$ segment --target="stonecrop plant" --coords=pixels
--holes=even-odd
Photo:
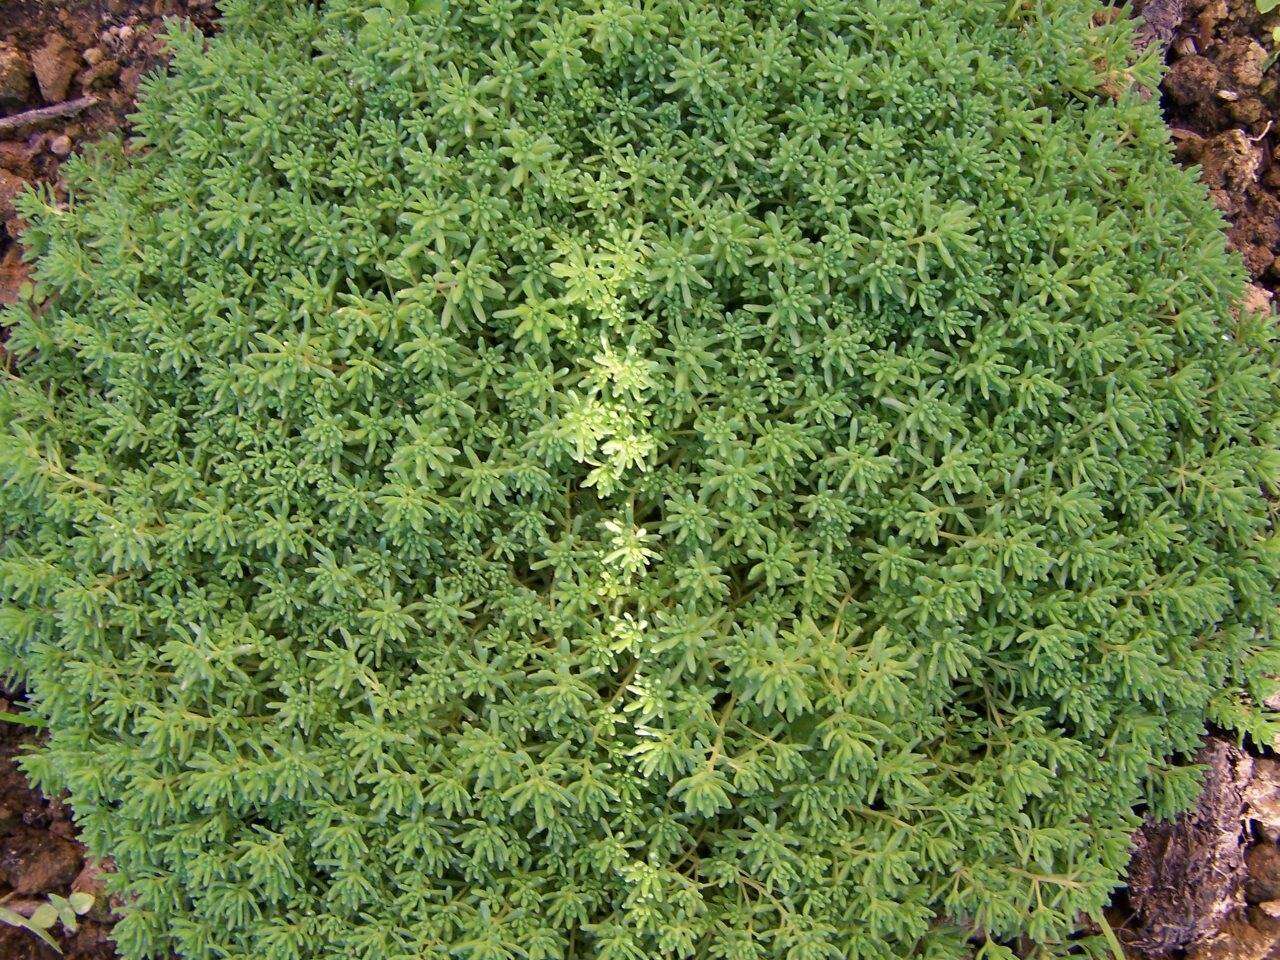
[[[147,83],[131,146],[108,145],[66,165],[69,199],[25,198],[38,286],[8,317],[11,364],[0,394],[0,648],[51,734],[26,766],[45,788],[68,789],[89,847],[118,863],[126,913],[116,930],[123,957],[199,960],[807,960],[1102,955],[1094,918],[1121,877],[1135,826],[1185,808],[1197,792],[1196,745],[1207,722],[1246,737],[1270,734],[1258,705],[1276,672],[1277,549],[1266,491],[1278,477],[1279,359],[1272,320],[1236,309],[1244,275],[1194,174],[1177,169],[1127,23],[1107,23],[1086,0],[289,0],[235,0],[216,39],[175,32],[171,72]]]

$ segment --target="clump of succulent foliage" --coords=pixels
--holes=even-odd
[[[69,200],[26,199],[40,286],[9,318],[15,367],[0,392],[2,662],[25,679],[52,736],[28,767],[43,785],[69,789],[89,844],[117,861],[129,896],[117,933],[124,956],[227,960],[934,958],[1099,952],[1102,937],[1081,936],[1119,878],[1140,815],[1181,809],[1197,790],[1192,754],[1205,723],[1263,736],[1257,703],[1274,671],[1276,552],[1263,487],[1277,476],[1278,357],[1269,320],[1232,310],[1243,281],[1201,187],[1175,167],[1125,24],[1098,25],[1084,0],[334,0],[326,5],[238,0],[217,40],[176,35],[172,74],[148,84],[129,156],[116,144],[68,165]]]

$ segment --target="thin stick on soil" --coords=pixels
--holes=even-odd
[[[0,135],[8,134],[30,126],[76,114],[97,102],[97,98],[92,96],[84,96],[46,107],[33,109],[0,119]]]

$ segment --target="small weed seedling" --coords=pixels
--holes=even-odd
[[[28,930],[58,952],[63,952],[50,932],[60,923],[66,932],[73,933],[78,929],[78,919],[92,909],[95,899],[92,894],[76,891],[65,897],[50,893],[47,902],[40,904],[28,917],[2,904],[12,898],[12,893],[0,901],[0,922]]]

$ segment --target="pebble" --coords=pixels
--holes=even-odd
[[[1268,314],[1272,312],[1272,295],[1266,288],[1252,283],[1246,284],[1242,305],[1244,309],[1250,312]],[[1260,778],[1259,774],[1255,773],[1254,781],[1250,785],[1250,791]],[[1246,795],[1246,802],[1250,801],[1254,795],[1247,790]],[[1255,769],[1259,766],[1255,763]]]

